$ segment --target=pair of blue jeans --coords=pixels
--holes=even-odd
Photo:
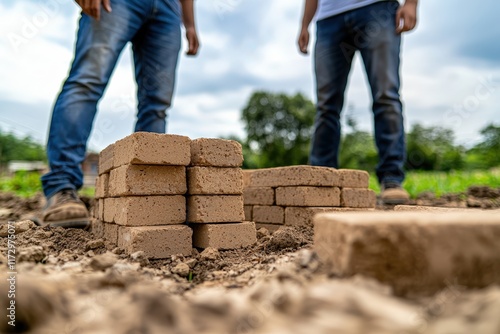
[[[317,39],[315,49],[315,71],[317,94],[317,107],[310,159],[312,165],[338,168],[339,145],[341,138],[340,115],[343,107],[345,90],[354,55],[359,50],[363,61],[371,91],[373,102],[372,109],[374,117],[375,140],[379,155],[379,162],[376,168],[377,176],[381,184],[401,184],[405,176],[403,169],[406,153],[402,106],[399,93],[400,85],[399,73],[401,36],[397,34],[395,18],[399,3],[395,1],[383,1],[317,21]]]
[[[101,19],[98,21],[82,13],[80,20],[74,56],[70,72],[55,103],[51,120],[47,148],[50,171],[41,178],[45,196],[49,197],[64,189],[78,190],[83,185],[83,174],[80,166],[85,157],[87,144],[97,109],[97,105],[103,94],[120,55],[127,43],[131,41],[134,58],[135,76],[137,84],[138,110],[135,131],[166,133],[166,110],[170,107],[174,89],[176,69],[181,43],[181,8],[178,0],[111,0],[112,12],[101,11]]]

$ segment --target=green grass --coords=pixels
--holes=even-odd
[[[413,198],[425,191],[430,191],[435,193],[437,197],[447,193],[461,193],[466,191],[470,186],[477,185],[489,186],[493,188],[500,188],[500,169],[486,171],[455,171],[447,173],[445,172],[409,172],[403,185]],[[376,177],[371,174],[370,181],[370,188],[378,193],[380,190]]]

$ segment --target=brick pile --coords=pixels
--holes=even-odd
[[[339,170],[325,167],[303,166],[284,167],[255,170],[245,170],[243,178],[244,188],[243,194],[244,198],[245,219],[256,223],[257,228],[264,227],[272,231],[277,230],[281,225],[296,226],[312,226],[313,216],[319,213],[335,211],[361,211],[375,208],[376,202],[376,194],[368,188],[369,182],[369,175],[366,171],[352,170]]]

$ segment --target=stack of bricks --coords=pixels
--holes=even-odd
[[[281,225],[294,226],[312,226],[313,216],[319,213],[335,211],[361,211],[373,209],[376,205],[376,194],[368,188],[369,182],[369,175],[366,171],[352,170],[339,170],[325,167],[303,166],[292,166],[266,169],[244,171],[244,197],[245,219],[256,223],[257,228],[265,227],[271,231],[276,231]]]
[[[241,155],[241,147],[238,143],[213,139],[204,139],[192,141],[187,137],[181,136],[139,132],[118,141],[101,152],[99,164],[99,176],[96,182],[96,206],[93,230],[97,236],[103,236],[109,242],[122,248],[129,254],[138,251],[144,251],[149,258],[165,258],[175,254],[190,255],[193,247],[235,248],[247,245],[255,240],[255,226],[249,223],[243,224],[243,214],[224,215],[226,208],[231,207],[230,212],[244,212],[241,196],[241,163],[227,161]],[[188,223],[202,224],[229,221],[240,222],[242,227],[231,224],[229,228],[222,228],[209,224],[204,228],[195,227],[194,232]],[[239,236],[242,229],[246,234],[253,229],[254,238],[242,240]],[[228,160],[224,160],[223,152],[230,145],[234,146]],[[233,183],[227,186],[228,179],[220,180],[221,175],[229,175]],[[230,242],[225,242],[225,237],[232,238]],[[225,195],[230,193],[232,196],[211,196],[214,195]],[[238,196],[238,176],[240,187]]]

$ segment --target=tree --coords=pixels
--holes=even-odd
[[[341,168],[356,169],[374,171],[376,165],[378,161],[378,156],[372,135],[367,132],[359,130],[356,121],[353,117],[347,117],[347,125],[352,130],[343,136],[340,149],[340,164]]]
[[[15,136],[11,133],[5,134],[0,131],[0,163],[6,163],[13,160],[40,161],[45,161],[46,159],[45,151],[43,146],[37,143],[30,137],[26,137],[21,139]]]
[[[490,124],[481,130],[481,135],[483,136],[483,140],[478,144],[468,151],[468,161],[471,167],[480,168],[488,168],[500,166],[500,127],[493,124]]]

